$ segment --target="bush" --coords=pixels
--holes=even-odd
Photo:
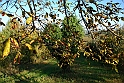
[[[117,73],[118,71],[116,66],[119,64],[121,55],[120,54],[122,51],[121,47],[121,43],[120,43],[121,41],[122,40],[117,37],[111,34],[105,34],[103,35],[99,38],[99,39],[92,43],[88,43],[88,44],[85,49],[84,55],[87,57],[89,57],[93,59],[94,60],[101,61],[105,63],[113,65],[113,67]]]

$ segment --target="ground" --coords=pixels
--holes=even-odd
[[[124,76],[117,73],[113,70],[112,70],[110,66],[106,66],[106,65],[102,63],[98,63],[98,62],[87,59],[85,57],[81,56],[79,57],[81,58],[77,58],[75,62],[71,67],[71,71],[65,72],[62,71],[57,65],[57,63],[55,59],[51,59],[45,60],[38,64],[28,64],[18,65],[17,68],[9,68],[5,70],[4,68],[0,68],[0,83],[123,83],[124,81]]]

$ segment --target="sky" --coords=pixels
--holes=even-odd
[[[104,4],[108,2],[109,1],[117,2],[120,3],[120,7],[123,8],[124,8],[124,1],[123,3],[124,0],[104,0],[101,2],[100,3]],[[6,24],[10,18],[6,16],[2,16],[0,13],[0,18],[2,18],[2,21]],[[60,14],[59,17],[61,19],[65,18],[64,17],[64,14]],[[21,16],[21,11],[15,12],[19,15],[17,16]],[[73,1],[77,1],[75,0],[67,0],[68,4],[69,3]],[[15,11],[15,8],[12,8],[9,10],[14,11]],[[1,3],[0,1],[0,5],[1,7],[1,4],[5,1],[7,0],[3,0],[3,2]],[[24,9],[29,10],[27,6],[24,7],[26,8]],[[3,26],[0,26],[0,31],[1,31]],[[50,0],[56,2],[59,0]],[[58,5],[54,5],[55,9],[57,6]],[[50,11],[46,9],[45,11],[48,12]],[[123,22],[120,22],[120,24],[123,24]],[[123,16],[124,18],[124,15],[122,15]],[[85,0],[87,1],[89,0]],[[0,9],[1,9],[2,8],[0,8]]]

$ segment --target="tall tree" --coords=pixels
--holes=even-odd
[[[50,38],[51,36],[51,41],[54,40],[52,41],[57,40],[58,40],[62,38],[62,35],[60,27],[56,24],[54,22],[53,24],[49,23],[48,23],[44,29],[43,34],[48,35]]]
[[[78,38],[82,39],[84,35],[84,29],[80,23],[78,22],[80,22],[78,18],[76,16],[72,15],[71,16],[67,17],[69,18],[65,17],[62,23],[62,29],[61,30],[63,34],[63,37],[69,38],[67,37],[74,36],[74,37],[77,36],[78,35]],[[67,18],[69,20],[67,24]],[[76,34],[77,35],[75,35],[75,34]],[[76,38],[77,38],[77,37],[76,37]]]

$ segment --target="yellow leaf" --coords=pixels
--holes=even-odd
[[[0,8],[0,14],[3,12]]]
[[[106,63],[110,63],[110,61],[106,59],[105,61]]]
[[[103,43],[106,42],[104,40],[100,40],[102,44]]]
[[[86,52],[85,50],[84,55],[85,56],[90,56],[90,52]]]
[[[113,59],[114,63],[114,64],[118,64],[119,62],[120,61],[116,58]]]
[[[18,43],[14,38],[10,38],[12,43],[13,43],[16,48],[19,48],[19,44]]]
[[[33,20],[32,17],[28,17],[26,21],[26,24],[30,24],[32,21]]]
[[[29,43],[31,44],[36,41],[34,40],[33,40]]]
[[[118,74],[118,69],[116,68],[115,69],[115,70]]]
[[[116,65],[113,65],[112,70],[113,68],[116,72],[117,74],[118,72],[118,70]]]
[[[18,60],[18,65],[20,63],[20,59],[21,53],[18,51],[14,59],[14,65]]]
[[[26,43],[25,45],[27,46],[29,50],[33,50],[32,46],[30,44]]]
[[[10,39],[9,37],[7,41],[6,41],[3,53],[3,58],[9,55],[10,51]]]
[[[70,43],[66,44],[70,47],[71,46]]]

